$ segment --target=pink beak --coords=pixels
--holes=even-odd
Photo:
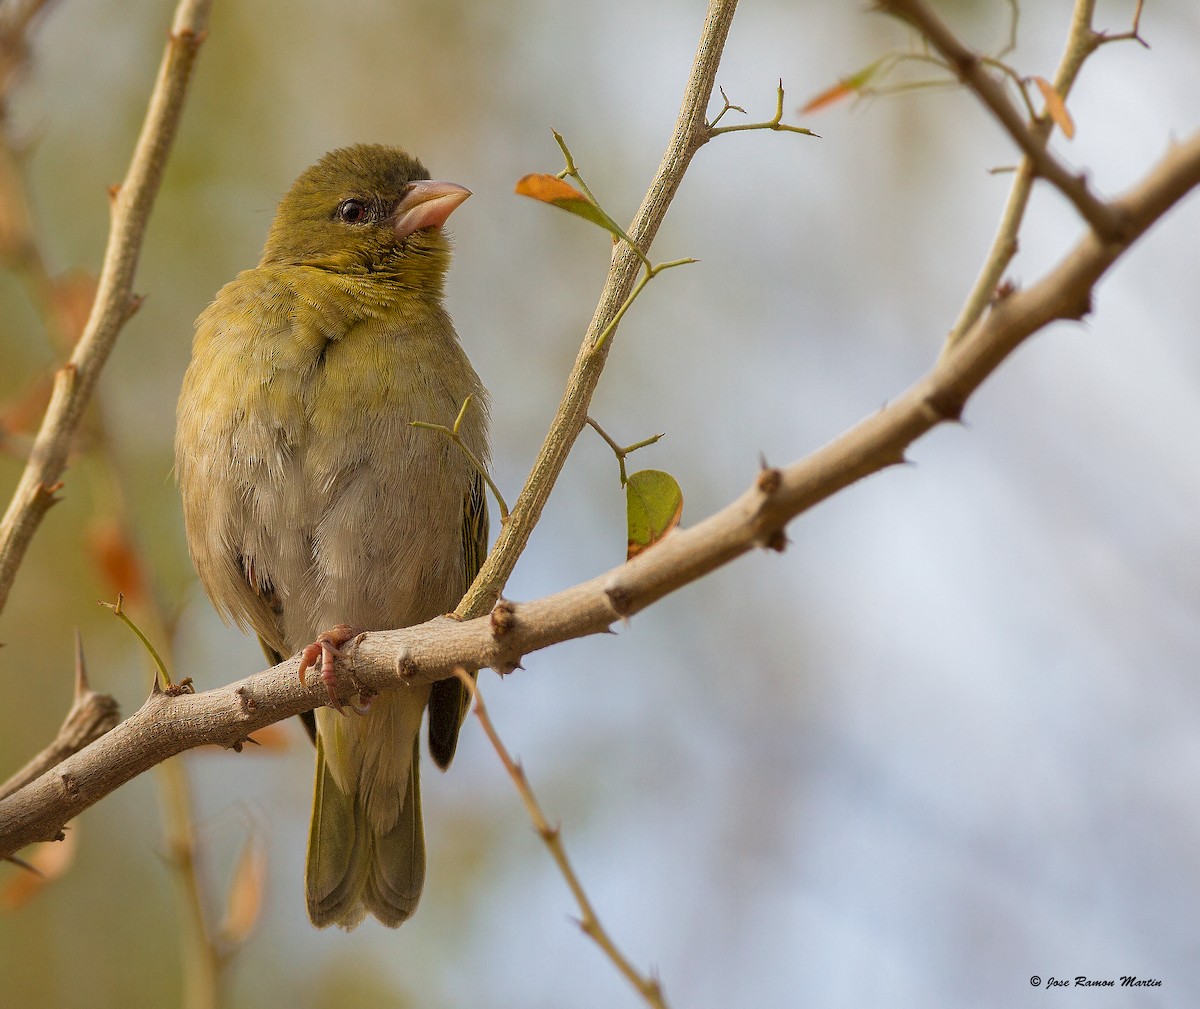
[[[472,192],[461,186],[450,182],[423,180],[412,184],[392,216],[394,234],[400,239],[422,229],[442,226],[454,210],[470,196]]]

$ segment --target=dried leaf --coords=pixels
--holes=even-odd
[[[615,225],[604,211],[573,186],[556,176],[536,173],[524,176],[516,184],[515,193],[558,207],[597,225],[619,239],[620,234]]]
[[[1075,132],[1075,127],[1071,116],[1067,109],[1064,101],[1057,91],[1048,81],[1041,77],[1031,78],[1041,93],[1045,103],[1045,112],[1060,129],[1067,139],[1072,139]]]
[[[235,945],[244,942],[253,931],[261,909],[267,866],[266,847],[258,838],[251,836],[247,840],[240,854],[229,890],[225,916],[219,928],[219,934],[223,942]]]
[[[629,476],[626,485],[628,541],[627,558],[630,559],[661,540],[669,531],[679,524],[683,505],[683,494],[677,482],[669,473],[658,470],[643,470]]]
[[[135,547],[120,522],[114,518],[103,518],[90,523],[87,534],[87,546],[93,563],[112,594],[123,594],[128,601],[135,602],[144,597],[145,585],[141,564]]]
[[[63,876],[73,863],[78,845],[78,825],[73,822],[64,830],[64,840],[38,843],[27,853],[22,854],[22,860],[38,872],[15,868],[6,873],[8,877],[0,888],[0,911],[12,911],[18,909],[34,897],[53,881]]]
[[[879,70],[886,60],[882,58],[864,67],[855,73],[840,80],[808,101],[800,110],[801,115],[810,113],[834,104],[849,96],[855,95],[862,91]]]

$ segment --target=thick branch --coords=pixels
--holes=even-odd
[[[641,260],[625,242],[615,244],[608,277],[574,365],[557,412],[525,484],[484,565],[455,613],[464,618],[475,617],[487,611],[501,592],[533,530],[574,443],[585,424],[590,403],[613,342],[611,337],[598,344],[598,336],[607,329],[629,294],[641,268]],[[656,175],[627,234],[645,256],[696,151],[707,140],[705,117],[721,56],[736,7],[736,0],[711,0],[675,128]]]
[[[69,361],[57,372],[52,397],[28,461],[0,527],[0,611],[4,606],[23,556],[44,515],[54,503],[59,480],[65,468],[70,445],[97,380],[125,321],[136,307],[132,285],[145,230],[180,118],[196,55],[204,35],[212,0],[180,0],[147,113],[125,180],[114,195],[108,243],[91,314]]]
[[[1130,225],[1122,242],[1106,242],[1090,230],[1058,266],[1032,288],[1006,296],[923,378],[890,404],[805,459],[779,470],[764,470],[750,489],[726,508],[691,528],[677,530],[631,561],[578,586],[527,604],[499,603],[489,616],[461,622],[443,617],[417,627],[364,635],[351,660],[351,672],[364,687],[379,690],[450,677],[458,668],[512,670],[526,653],[567,640],[610,630],[611,625],[756,547],[784,547],[783,528],[789,520],[862,478],[903,460],[906,447],[939,423],[957,418],[970,395],[1022,341],[1056,319],[1079,319],[1088,311],[1093,285],[1128,247],[1200,181],[1200,136],[1174,147],[1137,188],[1114,203]],[[55,837],[64,823],[122,784],[167,757],[202,744],[236,746],[252,731],[319,705],[326,695],[317,677],[305,688],[297,679],[297,657],[270,670],[201,694],[173,696],[155,692],[134,716],[0,804],[0,858],[33,841]],[[355,689],[351,676],[341,678],[346,695]]]

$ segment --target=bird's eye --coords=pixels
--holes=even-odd
[[[361,200],[349,199],[342,202],[337,209],[337,217],[345,223],[354,224],[363,223],[368,215],[366,206]]]

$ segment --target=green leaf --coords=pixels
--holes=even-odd
[[[643,470],[629,475],[626,485],[628,541],[628,560],[661,540],[669,531],[679,524],[683,505],[683,495],[678,483],[670,474],[659,470]]]
[[[515,192],[562,209],[601,227],[619,240],[622,236],[620,229],[599,206],[590,200],[582,192],[556,176],[536,173],[524,176],[516,183]]]

